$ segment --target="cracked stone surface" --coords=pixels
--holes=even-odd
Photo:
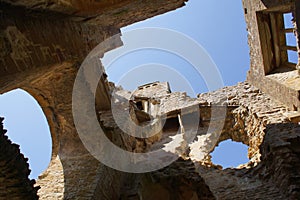
[[[0,130],[0,199],[119,199],[126,200],[155,199],[204,200],[217,199],[300,199],[300,151],[299,104],[299,91],[287,89],[284,79],[296,76],[294,72],[283,75],[277,74],[270,77],[265,76],[260,36],[256,13],[265,10],[288,10],[295,4],[294,0],[243,0],[243,4],[248,28],[251,66],[246,82],[199,95],[192,99],[182,92],[171,92],[167,83],[153,83],[141,86],[131,93],[109,83],[106,76],[102,76],[97,87],[95,98],[92,97],[91,82],[85,82],[78,94],[82,99],[93,100],[96,106],[87,109],[86,116],[97,115],[99,124],[110,142],[124,150],[135,153],[144,153],[160,149],[177,158],[172,164],[156,171],[137,174],[121,172],[104,165],[91,154],[84,145],[74,125],[72,109],[72,96],[74,83],[79,67],[87,55],[95,46],[115,35],[112,46],[106,46],[96,57],[101,58],[105,52],[121,46],[120,28],[138,21],[184,6],[185,0],[146,0],[142,2],[129,0],[100,1],[64,0],[1,0],[0,5],[0,94],[19,88],[24,89],[37,100],[46,116],[50,128],[52,140],[52,157],[48,169],[39,176],[36,182],[28,179],[29,171],[27,161],[20,152],[18,146],[10,142],[1,123]],[[233,169],[225,169],[211,162],[210,154],[219,143],[228,139],[246,144],[250,161]],[[150,138],[133,137],[132,133],[142,135],[133,124],[140,126],[148,126],[154,133]],[[98,62],[100,68],[95,71],[85,71],[83,79],[103,72],[103,66]],[[87,129],[95,124],[87,120],[83,128]],[[105,152],[105,145],[99,147],[101,153]],[[79,106],[88,107],[88,103],[84,102]],[[96,140],[91,130],[91,141]],[[114,116],[114,109],[120,112]]]

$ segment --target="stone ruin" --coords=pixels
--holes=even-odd
[[[157,82],[142,86],[133,92],[125,91],[108,82],[106,77],[102,75],[97,87],[95,101],[97,119],[107,138],[117,146],[128,151],[138,153],[161,149],[169,154],[177,156],[173,163],[161,169],[145,173],[134,173],[124,172],[110,168],[100,162],[86,149],[75,128],[72,112],[72,94],[74,81],[79,67],[83,60],[94,47],[106,39],[120,32],[121,27],[179,8],[185,4],[185,0],[146,0],[142,2],[129,0],[100,1],[66,0],[47,1],[17,0],[1,0],[0,15],[1,26],[0,37],[1,52],[0,57],[0,92],[4,93],[17,88],[22,88],[28,92],[38,101],[46,116],[49,124],[52,138],[52,156],[48,169],[41,174],[36,181],[28,178],[30,172],[27,160],[20,152],[18,145],[12,143],[5,134],[1,117],[0,132],[0,199],[126,199],[130,200],[161,199],[273,199],[300,199],[300,90],[299,63],[292,63],[289,59],[288,51],[300,52],[300,33],[300,2],[296,0],[242,0],[247,24],[251,63],[246,81],[230,87],[225,87],[213,92],[199,94],[197,98],[190,98],[184,93],[170,91],[168,84]],[[228,139],[249,145],[248,154],[250,161],[236,168],[224,169],[211,162],[210,154],[219,143]],[[136,137],[126,134],[116,121],[118,121],[134,133],[139,134],[127,121],[157,130],[155,135],[147,138]],[[283,17],[284,13],[292,13],[294,28],[285,28]],[[288,46],[285,37],[289,33],[293,33],[298,41],[296,46]],[[122,45],[120,38],[115,38],[114,46],[107,46],[99,56],[110,50]],[[162,119],[166,123],[157,126],[152,122],[157,119]],[[179,148],[163,145],[167,143],[179,143]],[[92,92],[88,88],[80,95],[89,96]],[[114,115],[112,107],[117,107],[121,114]],[[196,128],[189,121],[184,119],[196,119]],[[189,132],[195,133],[195,137],[189,138]]]

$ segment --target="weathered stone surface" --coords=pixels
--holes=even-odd
[[[197,136],[188,147],[187,153],[172,151],[187,160],[180,160],[160,171],[147,174],[138,178],[139,186],[129,187],[132,195],[144,199],[158,198],[165,199],[174,199],[174,193],[177,199],[197,198],[202,199],[238,199],[242,198],[249,199],[294,199],[298,194],[296,189],[299,185],[296,178],[299,172],[297,155],[292,161],[274,163],[271,153],[281,158],[282,154],[296,155],[298,150],[294,146],[299,144],[297,138],[300,134],[297,130],[299,125],[291,123],[287,116],[291,111],[282,104],[275,101],[268,95],[263,93],[248,83],[240,83],[236,86],[228,87],[210,93],[200,94],[196,100],[188,97],[183,93],[171,93],[167,90],[161,93],[158,103],[160,114],[173,112],[180,113],[179,105],[197,105],[200,111],[200,120]],[[240,166],[239,169],[229,169],[224,170],[210,162],[210,154],[218,143],[227,139],[231,139],[248,145],[250,162]],[[168,143],[179,139],[175,136],[180,128],[174,124],[171,132],[166,129],[159,133],[159,137],[146,139],[147,145],[141,141],[137,141],[132,137],[127,137],[125,133],[120,134],[124,141],[128,141],[127,147],[133,147],[135,152],[142,152],[146,149],[153,150],[157,148],[162,148]],[[223,107],[227,107],[224,127],[214,133],[208,132],[208,126],[215,123],[210,114],[214,104]],[[138,94],[139,99],[151,101],[147,94],[151,93],[152,87],[138,91],[138,93],[118,92],[126,95],[128,100]],[[103,125],[115,130],[115,134],[120,132],[111,115],[102,115]],[[271,143],[279,147],[275,141],[288,141],[290,137],[294,144],[282,142],[293,150],[287,148],[264,151]],[[271,169],[278,170],[283,167],[288,170],[275,171],[281,178],[275,178],[270,173],[264,174]],[[278,135],[276,131],[280,132],[284,130],[280,126],[294,133],[284,137],[285,133]],[[186,189],[188,180],[192,180],[194,187]],[[170,108],[165,110],[166,104]],[[173,180],[172,184],[166,180]],[[296,171],[291,173],[290,168]],[[197,183],[203,186],[196,187]],[[291,188],[288,193],[286,188]],[[281,186],[284,181],[285,187]]]
[[[223,199],[299,199],[300,184],[299,180],[300,166],[299,149],[300,143],[299,116],[299,77],[293,71],[283,74],[278,74],[271,61],[265,54],[273,51],[271,46],[266,45],[262,39],[261,25],[258,20],[260,13],[283,12],[293,10],[296,2],[292,0],[243,0],[249,37],[251,68],[246,82],[212,92],[198,95],[198,98],[191,98],[180,92],[171,93],[167,83],[154,83],[142,86],[132,93],[115,87],[103,75],[99,82],[94,99],[91,89],[92,83],[85,80],[82,90],[76,91],[83,99],[95,101],[96,111],[91,108],[87,110],[86,116],[97,114],[100,125],[111,142],[126,151],[140,153],[161,149],[179,158],[174,163],[160,170],[144,174],[132,174],[118,171],[105,166],[92,156],[83,144],[74,125],[72,110],[72,99],[73,85],[80,65],[89,52],[98,44],[118,33],[120,27],[172,10],[184,5],[185,0],[106,1],[61,1],[2,0],[0,11],[0,94],[20,87],[29,92],[40,104],[47,118],[50,127],[52,139],[52,158],[47,170],[39,176],[35,187],[27,177],[29,173],[28,166],[17,148],[3,135],[2,124],[0,128],[0,167],[2,171],[0,178],[0,199],[36,199],[38,194],[40,199]],[[234,169],[224,169],[211,162],[210,154],[219,143],[227,138],[249,145],[248,154],[250,161]],[[148,125],[156,133],[149,138],[134,137],[128,133],[140,134],[138,129],[129,124]],[[117,34],[112,46],[105,46],[96,59],[100,58],[106,52],[123,44]],[[95,72],[89,69],[85,71],[83,79],[104,72],[99,60],[91,60],[98,64],[99,70]],[[154,123],[157,118],[166,120],[166,124]],[[87,120],[84,129],[95,125]],[[101,153],[105,152],[106,144],[101,147]],[[22,170],[18,171],[12,165],[18,166]],[[91,130],[91,141],[95,139]],[[114,108],[119,112],[114,116]],[[126,132],[120,125],[127,127]],[[84,102],[82,106],[89,104]]]
[[[243,4],[248,33],[248,42],[250,50],[250,69],[248,73],[247,79],[250,83],[271,96],[275,99],[283,103],[290,108],[296,110],[300,110],[300,103],[299,90],[300,80],[298,75],[292,77],[287,80],[283,81],[270,75],[277,73],[279,76],[288,77],[283,72],[290,72],[298,74],[296,68],[296,64],[290,64],[285,46],[287,46],[284,30],[283,19],[283,13],[290,12],[299,11],[299,5],[294,3],[299,1],[292,0],[280,1],[258,0],[243,0]],[[272,18],[275,18],[272,23]],[[298,24],[299,19],[296,19]],[[292,30],[295,32],[299,30]]]
[[[74,125],[72,114],[72,90],[77,71],[82,61],[95,46],[110,37],[119,33],[119,27],[183,6],[183,1],[146,1],[142,4],[135,1],[98,3],[82,4],[78,2],[59,2],[1,1],[1,23],[0,38],[1,42],[0,67],[1,84],[0,94],[20,87],[27,91],[38,101],[46,115],[52,135],[52,158],[48,169],[40,175],[36,185],[42,186],[38,193],[40,199],[117,199],[120,195],[120,186],[123,182],[121,179],[124,174],[104,166],[89,153],[82,144]],[[100,110],[105,109],[110,105],[108,83],[105,78],[101,78],[97,92],[96,101],[96,108]],[[105,52],[121,45],[120,38],[116,36],[116,40],[109,46],[105,46],[97,57],[102,57]],[[88,87],[81,96],[91,96],[91,92]],[[0,190],[7,195],[14,195],[7,190]],[[120,12],[124,9],[129,12]]]
[[[89,1],[87,2],[83,0],[54,0],[49,1],[47,0],[16,0],[2,0],[2,2],[16,6],[20,6],[24,7],[29,10],[35,10],[44,12],[50,11],[65,14],[70,17],[73,21],[77,21],[87,23],[96,24],[103,27],[111,26],[119,28],[146,19],[175,9],[184,6],[187,0],[143,0],[143,2],[128,0],[103,0],[99,1],[95,0]]]

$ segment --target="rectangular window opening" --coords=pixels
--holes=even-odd
[[[174,117],[166,119],[165,123],[163,127],[163,132],[169,132],[178,131],[179,127],[180,127],[180,123],[179,122],[178,117]]]
[[[258,12],[258,20],[262,50],[264,66],[264,71],[265,75],[273,74],[282,71],[281,69],[285,68],[285,70],[291,71],[296,69],[296,65],[298,61],[297,47],[297,43],[293,21],[293,17],[292,12]]]
[[[142,101],[138,101],[137,103],[136,101],[136,105],[139,110],[144,110],[143,104]]]
[[[295,33],[294,33],[293,16],[291,12],[287,13],[285,13],[283,14],[284,22],[286,46],[283,49],[287,51],[287,55],[288,61],[287,59],[288,64],[291,64],[296,65],[298,61],[297,46],[297,42]]]
[[[284,25],[285,29],[294,28],[292,21],[293,17],[291,12],[287,13],[284,13],[283,15],[284,21]]]
[[[286,34],[286,44],[287,46],[291,46],[296,47],[297,46],[296,39],[296,38],[293,32],[289,33],[291,32],[287,33]]]
[[[288,62],[293,64],[297,64],[298,60],[298,56],[296,51],[291,50],[287,50],[288,56]]]

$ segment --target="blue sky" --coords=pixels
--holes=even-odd
[[[137,28],[152,27],[157,27],[166,28],[180,32],[186,35],[199,43],[208,53],[216,65],[223,79],[224,85],[234,85],[238,82],[244,81],[246,77],[246,73],[249,68],[249,52],[247,42],[247,35],[241,0],[232,0],[226,1],[212,0],[206,1],[190,0],[185,7],[123,28],[122,32],[130,31]],[[16,90],[0,96],[0,115],[5,117],[4,123],[10,138],[16,143],[21,145],[21,149],[25,156],[29,158],[30,167],[32,170],[31,178],[36,178],[47,166],[49,162],[51,153],[51,139],[48,126],[45,117],[37,103],[30,95],[21,90]],[[116,67],[113,67],[108,71],[109,79],[115,82],[121,82],[125,89],[134,89],[137,85],[158,80],[171,82],[171,87],[173,91],[183,91],[187,90],[192,96],[208,90],[202,78],[188,73],[189,63],[167,52],[157,51],[145,50],[131,53],[125,56],[115,63]],[[248,161],[240,154],[247,155],[247,149],[239,144],[236,148],[232,146],[222,151],[216,151],[213,155],[213,162],[218,163],[222,162],[224,167],[232,166]],[[162,64],[166,67],[149,65],[153,62]],[[230,142],[223,142],[219,146],[227,145]],[[188,80],[189,84],[177,84]],[[163,74],[168,74],[168,76],[160,76]]]
[[[241,0],[221,1],[213,0],[202,2],[204,1],[190,0],[186,6],[175,11],[140,22],[123,28],[121,32],[124,32],[139,28],[150,27],[160,27],[178,31],[190,37],[198,42],[209,54],[217,66],[222,76],[225,85],[232,85],[245,80],[247,71],[249,67],[249,53],[247,42],[247,35],[246,28]],[[124,59],[125,63],[129,62],[136,65],[134,59],[127,58]],[[111,79],[116,82],[118,78],[114,77],[114,73],[108,73]],[[203,88],[195,87],[196,93],[203,92]],[[182,71],[184,71],[184,66],[182,66]],[[148,57],[145,62],[149,61]],[[197,80],[193,83],[197,84]]]

